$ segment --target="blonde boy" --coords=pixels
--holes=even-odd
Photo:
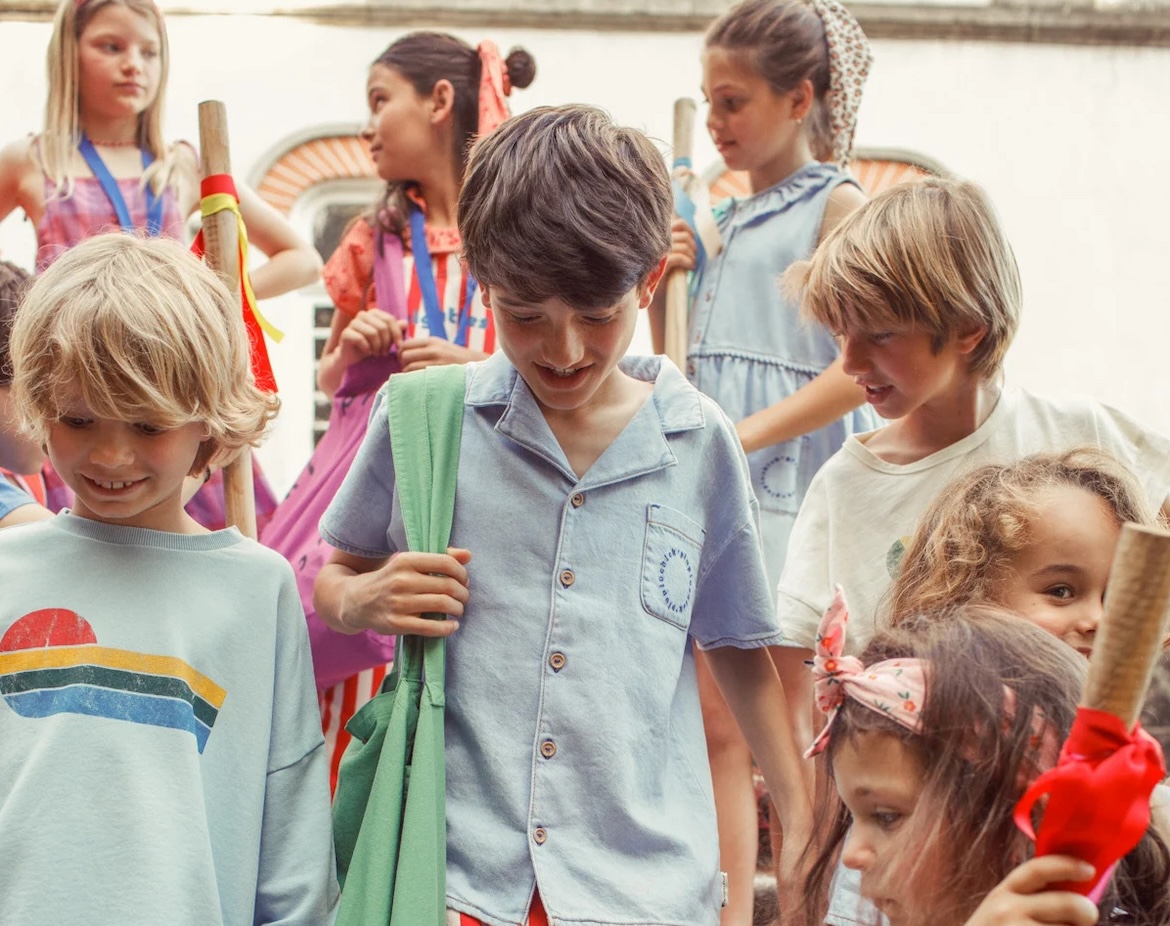
[[[330,921],[336,900],[327,779],[304,622],[291,569],[281,558],[231,530],[208,532],[184,513],[180,496],[184,478],[260,439],[278,404],[249,383],[247,340],[236,301],[215,276],[174,242],[119,235],[94,237],[69,251],[37,280],[19,311],[12,335],[13,399],[27,427],[76,496],[74,508],[54,518],[0,534],[0,843],[0,891],[5,922],[110,924],[319,924]]]
[[[889,425],[848,440],[815,477],[797,518],[779,587],[778,612],[785,634],[784,647],[774,650],[796,726],[804,742],[811,742],[811,674],[803,661],[811,658],[818,624],[838,582],[846,589],[851,607],[849,649],[857,653],[869,640],[884,597],[917,520],[943,486],[960,470],[985,462],[1007,462],[1035,452],[1093,444],[1113,453],[1137,475],[1154,506],[1162,505],[1170,492],[1170,443],[1113,409],[1078,398],[1045,399],[1003,384],[1002,361],[1018,325],[1021,295],[1016,262],[986,194],[972,182],[931,179],[895,187],[872,200],[834,229],[813,256],[804,279],[804,312],[839,336],[844,370],[865,388],[868,400]]]

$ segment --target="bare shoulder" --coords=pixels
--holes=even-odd
[[[836,186],[829,195],[822,221],[819,238],[821,240],[838,224],[851,213],[862,206],[867,200],[866,194],[858,187],[852,183],[844,182]]]

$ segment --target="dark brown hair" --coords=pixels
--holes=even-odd
[[[964,606],[944,616],[921,617],[877,634],[859,658],[866,665],[889,659],[912,658],[927,661],[927,690],[920,733],[912,733],[874,710],[847,698],[834,720],[825,754],[829,786],[818,802],[818,828],[825,835],[809,847],[815,856],[805,890],[809,917],[821,915],[836,862],[852,821],[832,784],[833,760],[842,744],[874,732],[894,736],[904,744],[924,771],[918,805],[895,836],[902,848],[887,874],[902,881],[915,879],[920,862],[944,866],[947,910],[928,911],[936,922],[963,922],[1010,870],[1030,856],[1033,847],[1013,823],[1014,806],[1026,788],[1056,757],[1037,745],[1037,718],[1050,732],[1053,745],[1066,739],[1075,715],[1087,664],[1070,647],[1011,613],[983,606]],[[1123,861],[1100,904],[1106,915],[1116,906],[1127,911],[1138,924],[1164,924],[1170,916],[1170,854],[1162,837],[1152,829]]]
[[[555,296],[576,309],[594,309],[611,305],[643,282],[667,252],[673,207],[670,183],[662,153],[638,130],[616,126],[602,110],[583,105],[538,108],[508,120],[473,148],[459,203],[459,225],[465,258],[473,275],[485,286],[501,286],[515,299],[536,303]]]
[[[826,99],[830,86],[829,58],[823,22],[811,5],[803,0],[743,0],[718,18],[707,30],[705,45],[742,53],[745,63],[762,76],[776,94],[788,94],[807,78],[813,85],[814,103],[807,116],[809,140],[815,157],[821,161],[833,161],[829,116]]]
[[[411,84],[416,93],[423,96],[429,95],[440,80],[450,81],[454,91],[453,111],[456,161],[461,172],[465,169],[469,150],[478,132],[479,108],[479,89],[482,69],[480,56],[475,48],[450,34],[427,31],[416,31],[403,36],[390,45],[372,64],[393,69]],[[393,181],[388,183],[378,210],[379,219],[387,230],[400,234],[404,224],[405,204],[403,196],[404,182]],[[522,48],[513,47],[505,60],[508,79],[514,89],[530,86],[537,72],[534,58]]]
[[[16,312],[30,281],[30,274],[22,268],[9,262],[0,260],[0,386],[7,386],[11,384],[12,374],[9,346],[9,340]]]

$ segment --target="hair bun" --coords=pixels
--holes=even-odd
[[[509,81],[512,87],[522,89],[528,87],[534,79],[536,74],[536,66],[535,61],[531,54],[517,45],[510,50],[505,60],[505,64]]]

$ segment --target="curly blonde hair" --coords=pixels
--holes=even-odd
[[[985,465],[954,479],[940,494],[924,514],[902,560],[900,570],[889,594],[887,616],[896,625],[921,614],[934,613],[968,601],[995,601],[1016,556],[1032,542],[1033,528],[1041,514],[1039,492],[1060,485],[1080,488],[1104,501],[1120,522],[1157,523],[1157,517],[1130,473],[1112,455],[1095,448],[1078,448],[1062,453],[1040,453],[1009,464]]]
[[[209,462],[224,462],[246,445],[258,444],[279,407],[279,399],[258,389],[250,377],[248,337],[237,300],[216,274],[174,241],[116,233],[91,237],[68,251],[37,278],[17,312],[10,342],[13,369],[12,398],[26,432],[42,443],[69,402],[80,399],[95,417],[151,423],[166,429],[200,421],[210,433],[191,471],[200,473]]]

